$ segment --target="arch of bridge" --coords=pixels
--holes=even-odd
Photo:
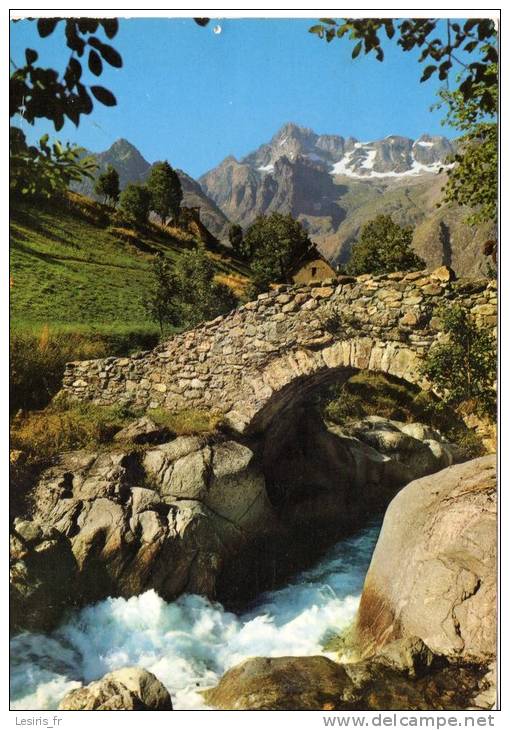
[[[307,286],[280,286],[228,314],[172,338],[150,351],[123,358],[108,358],[70,363],[66,367],[63,388],[70,397],[100,404],[127,403],[140,408],[189,409],[214,409],[220,411],[235,430],[242,433],[262,430],[272,418],[294,401],[330,379],[340,378],[359,369],[384,372],[422,386],[419,363],[432,345],[443,337],[435,311],[437,305],[459,303],[468,308],[479,323],[496,327],[497,318],[496,282],[485,279],[457,279],[446,266],[431,272],[396,273],[380,276],[340,277]]]

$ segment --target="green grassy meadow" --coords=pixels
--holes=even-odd
[[[127,335],[134,332],[157,333],[157,326],[148,319],[141,302],[142,295],[150,280],[150,258],[159,251],[172,260],[178,258],[181,252],[194,244],[187,233],[178,238],[151,224],[141,233],[109,225],[112,210],[72,193],[67,202],[59,205],[14,202],[11,209],[11,329],[36,332],[46,325],[54,331]],[[241,277],[247,274],[246,268],[225,254],[214,254],[215,264],[220,275]]]

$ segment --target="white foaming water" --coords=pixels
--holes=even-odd
[[[175,709],[207,709],[198,691],[216,684],[224,672],[248,657],[267,656],[312,655],[322,653],[323,640],[350,624],[356,611],[364,578],[379,531],[379,524],[373,524],[352,537],[338,543],[311,569],[298,574],[283,588],[262,594],[239,615],[226,611],[221,605],[195,595],[185,595],[168,604],[152,590],[131,599],[111,598],[83,609],[49,635],[22,633],[11,640],[11,705],[13,709],[56,709],[59,702],[68,691],[99,678],[108,672],[126,666],[136,665],[152,671],[170,691]]]

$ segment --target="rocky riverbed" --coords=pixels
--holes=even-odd
[[[131,597],[153,588],[167,602],[189,592],[235,604],[251,598],[317,558],[327,546],[348,535],[385,508],[398,489],[414,478],[433,472],[463,457],[461,451],[423,424],[407,424],[371,417],[352,425],[348,432],[327,425],[315,415],[302,411],[293,428],[273,429],[264,439],[239,441],[221,434],[205,437],[182,437],[171,439],[144,418],[118,435],[113,449],[97,452],[79,451],[60,454],[34,483],[25,513],[14,518],[11,539],[11,588],[14,629],[50,629],[66,610],[111,596]]]
[[[370,417],[343,431],[303,414],[299,429],[268,433],[264,439],[234,439],[228,435],[170,438],[145,419],[118,436],[114,449],[91,453],[82,451],[63,454],[35,480],[26,511],[13,520],[11,569],[13,631],[14,707],[56,707],[60,701],[74,707],[151,709],[133,685],[111,677],[64,700],[66,692],[97,681],[109,671],[138,666],[149,670],[170,692],[175,708],[208,706],[288,709],[361,708],[458,708],[490,706],[494,700],[496,532],[494,456],[450,466],[464,455],[429,427]],[[349,655],[323,654],[329,636],[353,625]],[[361,588],[379,528],[363,526],[391,502],[361,596]],[[259,663],[238,671],[236,665],[254,655]],[[304,700],[300,688],[304,676],[312,688]]]

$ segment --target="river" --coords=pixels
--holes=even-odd
[[[152,671],[170,691],[175,709],[207,709],[199,691],[216,684],[224,672],[248,657],[265,656],[313,655],[323,653],[324,640],[350,624],[356,612],[364,579],[381,526],[378,520],[329,549],[315,566],[292,577],[285,586],[262,594],[238,613],[229,612],[220,604],[195,595],[184,595],[169,604],[151,590],[130,599],[110,598],[76,612],[54,631],[47,635],[25,632],[11,639],[11,709],[56,709],[60,700],[69,690],[90,682],[117,668],[136,665]]]

